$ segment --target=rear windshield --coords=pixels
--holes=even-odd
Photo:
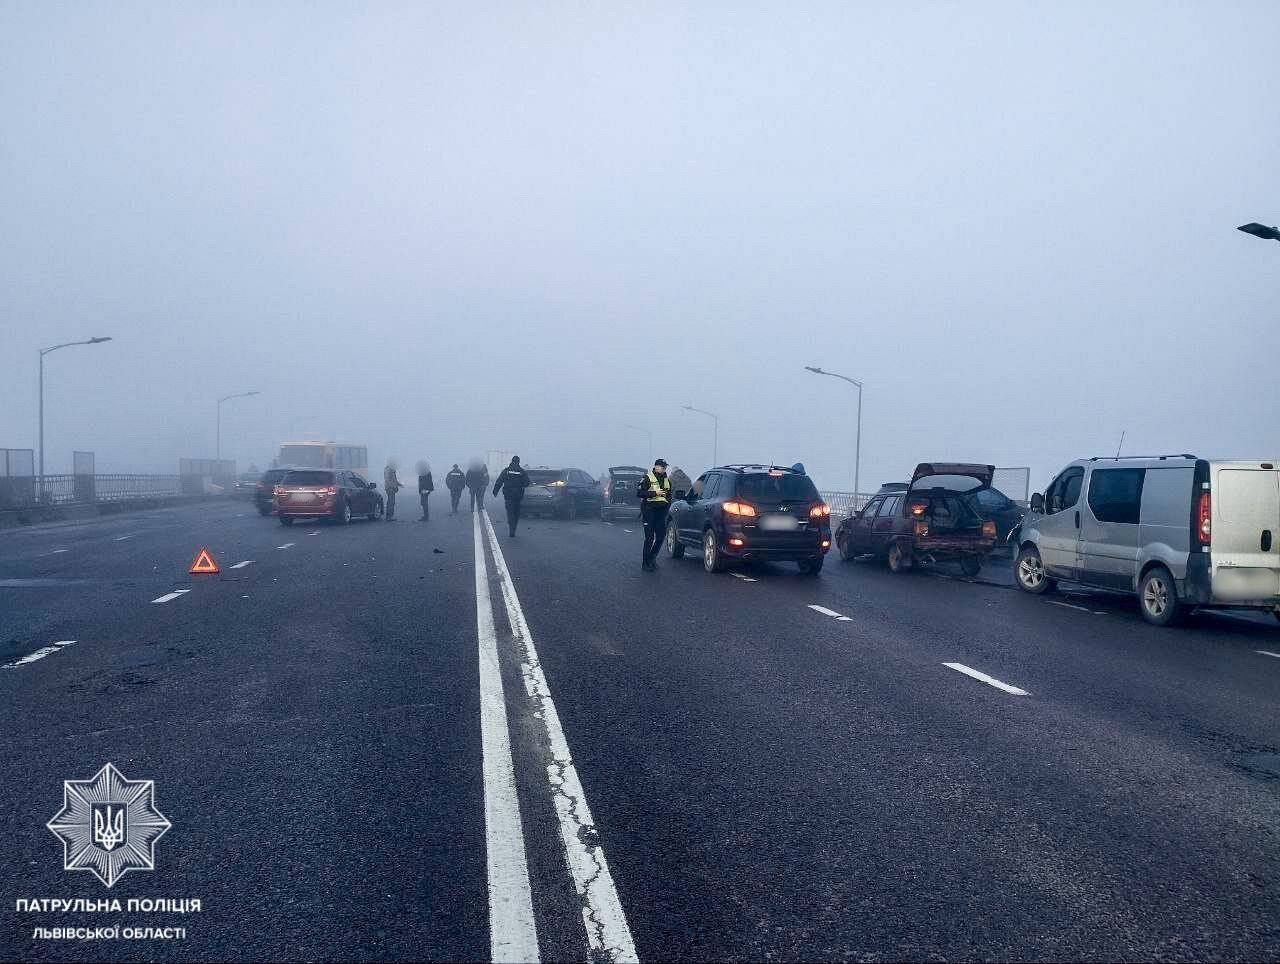
[[[912,487],[913,492],[927,491],[933,489],[943,489],[948,491],[965,493],[974,491],[982,487],[981,481],[973,476],[950,475],[931,475],[922,477],[916,481]]]
[[[282,484],[289,485],[312,486],[333,484],[334,478],[334,473],[329,471],[293,471],[287,473],[283,479]]]
[[[533,469],[535,470],[527,470],[527,474],[532,484],[544,484],[548,482],[561,481],[565,476],[565,472],[561,470]]]
[[[808,476],[791,473],[785,473],[775,476],[764,473],[743,474],[738,481],[737,494],[741,497],[763,501],[818,501],[820,497],[815,485]]]
[[[270,483],[280,482],[288,472],[288,470],[269,470],[262,476],[262,481]]]

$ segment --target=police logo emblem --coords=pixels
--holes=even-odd
[[[64,806],[46,825],[64,844],[64,870],[88,870],[110,889],[129,870],[154,870],[155,844],[172,825],[155,806],[153,780],[129,781],[109,762],[88,781],[64,781]]]

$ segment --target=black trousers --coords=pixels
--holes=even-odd
[[[425,520],[429,519],[429,497],[430,493],[426,492],[420,492],[420,501],[423,513],[422,518]]]
[[[463,489],[450,489],[451,507],[451,512],[456,514]]]
[[[396,498],[397,490],[392,489],[387,491],[385,502],[386,516],[387,519],[393,519],[395,514]]]
[[[646,504],[642,506],[642,518],[644,534],[643,562],[647,564],[655,559],[663,542],[667,525],[668,508],[666,504],[656,507],[652,507]]]
[[[484,497],[485,493],[483,488],[471,490],[471,509],[474,513],[478,509],[483,509],[484,505]]]
[[[511,535],[515,535],[521,512],[522,500],[505,500],[505,506],[509,529]]]

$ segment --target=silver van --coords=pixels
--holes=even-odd
[[[1220,607],[1266,609],[1280,616],[1280,461],[1212,461],[1186,454],[1156,457],[1094,458],[1073,462],[1060,472],[1043,494],[1035,494],[1017,537],[1015,580],[1020,588],[1035,595],[1052,589],[1058,580],[1137,594],[1142,617],[1155,625],[1168,625],[1189,608]]]

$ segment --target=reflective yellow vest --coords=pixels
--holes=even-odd
[[[671,489],[671,483],[669,477],[659,478],[651,471],[646,474],[650,488],[646,496],[645,501],[653,504],[668,503]],[[654,486],[658,489],[656,493],[652,490]]]

